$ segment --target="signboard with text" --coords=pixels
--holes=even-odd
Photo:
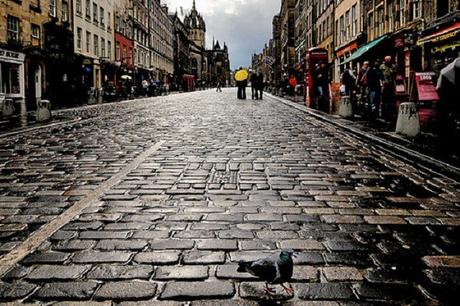
[[[439,101],[440,99],[435,86],[435,80],[436,74],[433,72],[426,72],[422,73],[415,73],[415,79],[419,101]]]

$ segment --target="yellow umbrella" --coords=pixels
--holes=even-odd
[[[235,73],[235,80],[238,81],[243,81],[248,79],[249,74],[247,70],[243,69],[240,70]]]

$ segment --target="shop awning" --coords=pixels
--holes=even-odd
[[[417,45],[421,46],[422,45],[429,42],[436,42],[444,40],[451,38],[453,38],[460,34],[460,22],[457,22],[446,28],[442,29],[441,29],[432,34],[429,35],[419,40],[418,39]]]
[[[359,58],[374,48],[382,42],[387,39],[387,36],[385,35],[376,39],[361,47],[348,58],[344,60],[341,64],[345,64],[351,61],[353,61]]]

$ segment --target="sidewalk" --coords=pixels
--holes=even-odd
[[[433,134],[423,133],[415,139],[411,140],[395,133],[394,128],[388,123],[382,120],[372,122],[357,116],[351,119],[345,119],[335,114],[328,114],[324,112],[307,108],[302,98],[296,97],[279,97],[272,94],[267,94],[279,101],[294,107],[310,114],[317,118],[332,124],[351,133],[360,138],[366,139],[373,144],[392,151],[398,155],[398,157],[404,156],[408,162],[417,163],[428,166],[439,171],[443,174],[449,177],[458,179],[460,176],[460,156],[448,156],[439,150],[437,136]]]

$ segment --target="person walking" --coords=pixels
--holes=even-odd
[[[291,75],[288,82],[289,84],[289,95],[294,96],[295,93],[295,89],[298,83],[297,80],[294,75]]]
[[[358,73],[358,75],[356,81],[357,92],[359,96],[359,102],[358,104],[361,112],[362,111],[366,116],[367,104],[367,76],[366,74],[369,68],[369,62],[365,61],[362,66]]]
[[[258,91],[259,81],[258,76],[256,72],[252,72],[250,78],[251,86],[252,100],[256,99],[257,101],[258,99]]]
[[[217,81],[216,92],[222,92],[222,83],[220,79],[220,77]]]
[[[234,79],[235,79],[238,90],[237,95],[238,99],[246,99],[246,89],[249,75],[247,71],[241,67],[240,67],[236,73],[235,74]]]
[[[355,75],[351,69],[347,68],[345,68],[341,76],[341,81],[343,88],[343,93],[345,96],[349,96],[352,107],[353,113],[356,113],[356,108],[357,108],[356,104],[355,93],[356,79]]]
[[[395,79],[396,69],[392,62],[392,56],[386,56],[383,63],[380,65],[380,69],[382,76],[383,80],[382,95],[382,111],[384,119],[391,122],[395,121],[396,110],[395,87]]]
[[[382,76],[377,61],[372,65],[370,66],[365,75],[367,81],[368,97],[369,112],[371,117],[371,119],[375,119],[379,117],[380,112],[381,92],[381,86]]]
[[[264,80],[264,76],[262,72],[260,70],[257,75],[258,81],[258,85],[256,90],[258,91],[258,96],[261,101],[263,98],[263,93],[265,85]]]

